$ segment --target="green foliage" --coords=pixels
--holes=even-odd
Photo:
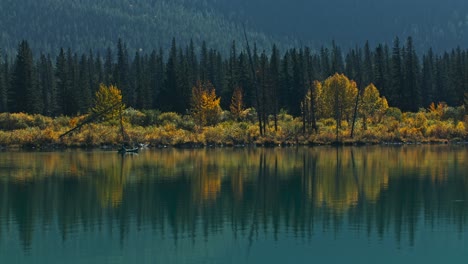
[[[174,112],[165,112],[167,113],[162,113],[158,116],[157,121],[158,124],[163,126],[168,125],[170,124],[175,125],[181,122],[182,118],[180,115]]]
[[[7,131],[22,129],[31,128],[36,127],[40,129],[44,129],[52,125],[52,118],[39,115],[29,115],[22,113],[0,113],[0,130],[9,130]]]
[[[393,107],[389,107],[386,112],[385,116],[393,118],[398,121],[402,121],[402,117],[403,115],[400,109]]]
[[[464,107],[446,107],[444,110],[442,117],[442,120],[449,120],[458,121],[463,120],[465,114],[465,110]]]
[[[128,108],[124,110],[123,115],[125,119],[126,120],[131,124],[137,126],[144,126],[146,123],[146,115],[142,112],[139,111],[132,108]]]
[[[144,115],[144,120],[143,125],[145,126],[149,126],[158,124],[158,120],[161,113],[159,110],[142,110],[142,112]]]

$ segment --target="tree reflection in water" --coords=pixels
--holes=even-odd
[[[25,250],[29,250],[37,230],[54,227],[59,230],[65,242],[70,231],[83,230],[90,232],[102,232],[102,226],[119,233],[120,241],[125,241],[129,230],[150,228],[158,235],[166,234],[175,239],[209,239],[211,235],[229,228],[236,239],[245,239],[253,243],[262,235],[278,238],[280,232],[309,239],[318,231],[338,233],[345,228],[369,235],[394,236],[398,242],[405,237],[412,243],[417,226],[426,223],[436,227],[442,224],[454,225],[461,233],[467,225],[467,180],[464,173],[467,169],[467,148],[460,146],[418,146],[386,147],[374,147],[257,149],[151,150],[132,157],[123,157],[111,152],[93,151],[73,151],[46,153],[0,152],[0,236],[4,236],[7,230],[17,228],[20,242]]]

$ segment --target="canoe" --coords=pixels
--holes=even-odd
[[[138,153],[139,149],[140,148],[134,148],[128,149],[124,147],[121,148],[117,151],[122,154],[129,153]]]

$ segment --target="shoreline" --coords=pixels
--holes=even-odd
[[[468,146],[468,140],[441,140],[415,141],[410,141],[380,142],[370,141],[366,142],[362,141],[351,141],[346,141],[313,143],[315,142],[304,142],[296,144],[289,143],[271,144],[250,143],[246,144],[231,144],[229,143],[213,144],[188,143],[169,145],[160,144],[158,145],[150,145],[140,149],[225,149],[261,148],[274,148],[317,147],[354,147],[377,146],[415,146],[420,145],[425,146],[429,145],[448,146],[461,146],[463,145]],[[52,151],[75,150],[101,150],[116,151],[120,148],[121,144],[103,145],[75,145],[67,146],[63,144],[29,145],[31,144],[22,145],[15,144],[11,145],[0,145],[0,151]]]

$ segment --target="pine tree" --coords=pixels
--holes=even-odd
[[[7,112],[8,110],[7,104],[8,100],[8,93],[6,85],[6,82],[4,72],[5,74],[4,67],[4,62],[3,64],[1,49],[0,51],[0,113],[3,112]]]
[[[177,74],[179,69],[177,52],[177,48],[175,40],[173,38],[166,67],[166,77],[165,81],[166,81],[164,94],[164,98],[165,104],[163,109],[166,111],[175,111],[180,113],[184,113],[184,108],[181,108],[181,105],[175,103],[181,100],[180,96],[177,92],[178,86],[178,82],[177,84],[178,79]]]
[[[399,38],[395,38],[394,43],[391,60],[391,79],[390,84],[391,82],[389,94],[390,95],[389,100],[391,105],[398,107],[402,106],[401,102],[403,93],[403,76],[401,60],[401,52]]]
[[[114,72],[113,56],[112,51],[110,48],[107,48],[104,65],[104,84],[109,86],[110,85],[114,83],[115,83]]]
[[[341,50],[336,44],[335,41],[332,41],[332,45],[331,64],[331,73],[342,73],[344,72],[344,68],[343,57]]]
[[[68,66],[64,51],[65,50],[61,49],[60,50],[59,54],[56,59],[55,74],[56,79],[57,99],[57,110],[54,114],[56,115],[61,114],[68,112],[68,98],[69,90],[67,79],[68,81]]]
[[[421,96],[419,84],[419,62],[413,46],[412,38],[408,37],[406,44],[404,56],[404,64],[405,62],[404,71],[404,85],[404,89],[402,95],[402,110],[407,111],[411,111],[416,112],[421,105]]]
[[[373,82],[375,83],[376,87],[379,87],[380,91],[383,95],[387,93],[388,81],[388,59],[387,55],[385,51],[386,48],[382,45],[378,45],[376,49],[375,48],[374,59],[375,64],[374,69],[374,75]]]
[[[161,48],[157,54],[156,51],[152,51],[149,61],[148,71],[150,76],[149,79],[150,92],[152,101],[152,109],[161,108],[162,103],[160,97],[163,89],[164,79],[164,70],[163,53]]]
[[[40,99],[43,101],[43,114],[50,116],[56,115],[58,111],[57,100],[57,93],[55,84],[54,71],[52,63],[50,56],[46,56],[42,53],[37,67],[38,71],[38,83],[41,88],[42,94]]]
[[[367,40],[364,47],[364,56],[363,65],[362,82],[358,83],[359,87],[363,88],[370,84],[374,79],[374,73],[372,57],[372,53],[370,49],[369,43]]]
[[[9,108],[13,111],[17,112],[36,113],[42,113],[42,104],[39,99],[41,94],[36,83],[36,79],[32,52],[27,41],[22,41],[19,45],[15,62],[13,69],[13,74],[12,78],[11,91],[13,101]]]
[[[66,81],[67,93],[65,94],[66,100],[66,104],[64,114],[67,115],[74,115],[80,112],[82,103],[81,90],[79,86],[79,70],[78,55],[73,53],[72,53],[71,49],[67,49],[67,60],[66,58],[67,65],[67,77]]]
[[[134,90],[130,87],[129,82],[129,77],[130,69],[128,55],[128,51],[126,46],[120,38],[117,44],[117,63],[114,70],[115,84],[121,89],[123,97],[125,101],[124,102],[130,106],[135,106],[135,102],[136,102]]]
[[[86,113],[92,103],[92,89],[90,85],[90,79],[89,66],[87,57],[83,54],[81,57],[79,64],[78,75],[79,75],[78,80],[79,87],[77,87],[79,91],[80,95],[80,99],[79,112],[82,113]]]

